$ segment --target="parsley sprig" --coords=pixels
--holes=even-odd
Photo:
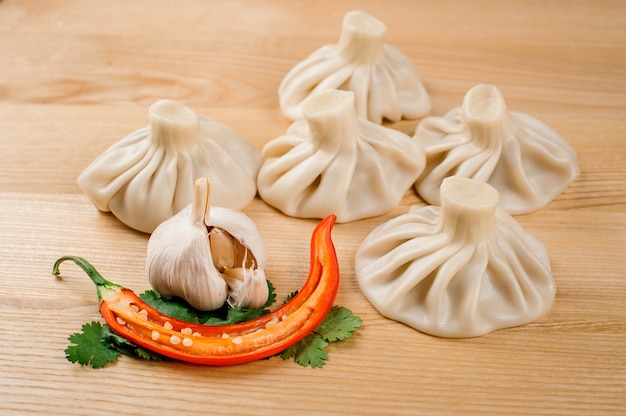
[[[141,347],[113,332],[108,325],[93,321],[83,325],[80,332],[70,335],[68,339],[72,344],[65,349],[66,358],[71,362],[99,369],[117,360],[121,354],[141,359],[164,361],[170,361],[170,359]],[[326,349],[330,343],[347,339],[360,327],[362,320],[347,308],[334,305],[318,328],[298,343],[277,355],[286,360],[293,358],[296,363],[304,367],[318,368],[323,366],[328,358]],[[149,290],[141,294],[140,298],[161,313],[187,322],[211,325],[225,325],[247,321],[264,315],[270,312],[269,308],[276,300],[275,288],[268,280],[269,292],[268,302],[260,308],[255,309],[223,307],[216,311],[208,312],[196,310],[183,300],[178,298],[164,298],[157,291]],[[288,301],[296,292],[287,297],[284,302]]]

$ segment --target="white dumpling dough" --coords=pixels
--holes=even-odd
[[[290,70],[279,86],[279,98],[281,108],[285,116],[292,120],[302,119],[302,103],[311,93],[331,89],[340,89],[355,92],[355,103],[358,115],[380,125],[384,119],[395,121],[402,119],[415,119],[423,116],[431,110],[432,104],[424,86],[420,75],[411,60],[398,50],[384,43],[386,27],[383,22],[361,11],[353,11],[345,14],[341,35],[337,44],[323,46]]]
[[[367,236],[357,250],[355,263],[358,282],[366,298],[386,317],[401,322],[427,334],[443,337],[470,337],[482,335],[498,329],[527,324],[542,316],[552,304],[556,291],[547,251],[543,244],[523,229],[513,217],[498,206],[498,193],[490,184],[460,177],[449,177],[444,180],[441,189],[441,206],[413,206],[409,212],[380,225]]]
[[[150,125],[136,131],[114,144],[92,162],[81,174],[78,179],[79,186],[99,210],[112,213],[122,222],[132,228],[149,234],[161,223],[192,202],[195,180],[202,177],[209,177],[212,185],[212,201],[214,205],[239,210],[248,205],[256,195],[256,175],[261,162],[261,154],[246,139],[229,127],[199,115],[180,103],[168,100],[160,100],[153,104],[149,109]]]
[[[466,177],[489,183],[499,191],[501,207],[513,215],[530,213],[546,206],[574,181],[579,174],[576,152],[555,130],[532,116],[507,110],[503,96],[495,86],[480,84],[469,90],[464,99],[462,106],[455,108],[442,117],[428,117],[421,121],[414,135],[415,140],[426,150],[427,166],[414,186],[420,195],[428,204],[439,205],[439,188],[444,178],[452,175]]]
[[[396,207],[422,171],[426,160],[422,150],[412,138],[403,133],[371,122],[357,116],[354,105],[354,93],[347,91],[327,90],[310,96],[303,107],[305,119],[293,122],[284,135],[269,141],[262,150],[263,162],[257,178],[258,193],[264,201],[290,216],[302,218],[323,218],[330,214],[335,214],[339,223],[380,215]]]

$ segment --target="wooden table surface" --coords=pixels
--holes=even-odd
[[[137,1],[1,0],[0,13],[0,414],[365,414],[581,414],[590,415],[623,414],[626,404],[626,5],[623,1],[574,0],[480,1],[451,0],[421,1]],[[304,368],[277,358],[223,369],[177,363],[150,363],[122,356],[116,364],[97,370],[69,363],[64,356],[68,335],[80,330],[81,324],[100,319],[94,287],[79,269],[66,265],[63,281],[50,275],[53,261],[70,253],[87,258],[107,277],[138,292],[150,288],[144,270],[147,236],[124,227],[112,215],[99,213],[80,190],[75,181],[87,164],[113,143],[147,123],[147,108],[159,98],[173,99],[238,130],[258,148],[283,133],[289,124],[278,108],[277,88],[285,73],[317,48],[337,41],[345,12],[361,9],[387,23],[386,43],[398,48],[415,63],[433,100],[433,116],[459,105],[468,89],[481,82],[498,86],[511,110],[531,114],[555,128],[577,151],[582,175],[545,209],[516,219],[547,246],[557,286],[556,298],[550,310],[534,323],[470,339],[451,340],[429,336],[380,316],[361,294],[354,274],[354,253],[363,238],[376,226],[423,202],[410,190],[396,209],[380,217],[336,226],[334,233],[342,274],[337,302],[363,317],[363,327],[351,340],[331,346],[328,363],[321,369]],[[244,211],[254,220],[266,240],[271,262],[267,270],[280,298],[301,286],[308,270],[308,239],[315,222],[286,217],[256,198]],[[412,134],[418,121],[402,121],[391,126]]]

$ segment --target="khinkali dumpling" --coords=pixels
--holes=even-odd
[[[161,223],[191,203],[193,199],[195,179],[209,176],[212,186],[212,204],[236,210],[244,209],[256,195],[256,175],[261,162],[260,152],[232,128],[199,115],[180,103],[168,100],[159,100],[149,108],[150,125],[132,133],[109,148],[91,163],[78,178],[78,184],[98,209],[105,212],[111,212],[122,222],[130,227],[149,234]]]
[[[354,105],[354,93],[347,91],[328,90],[309,96],[303,107],[305,119],[292,123],[285,134],[268,142],[262,150],[263,162],[257,178],[258,193],[263,200],[290,216],[302,218],[322,218],[334,213],[339,223],[380,215],[396,207],[403,196],[412,186],[424,167],[425,159],[422,149],[412,138],[401,132],[379,125],[358,117]]]
[[[426,150],[427,165],[415,186],[420,196],[430,204],[439,205],[439,188],[443,179],[453,175],[466,177],[489,183],[499,191],[501,206],[513,215],[529,213],[544,207],[572,183],[579,173],[576,154],[572,147],[553,129],[539,120],[528,115],[507,110],[503,96],[496,87],[488,85],[477,85],[468,91],[461,107],[454,108],[443,117],[428,117],[421,121],[414,135],[415,140]]]
[[[425,333],[443,337],[469,337],[482,335],[497,329],[522,325],[537,319],[549,308],[555,295],[555,285],[547,252],[543,244],[523,229],[511,215],[498,206],[498,193],[490,184],[460,177],[448,177],[441,184],[441,206],[412,207],[409,212],[380,225],[365,238],[356,253],[356,275],[362,291],[369,301],[386,317],[406,324]]]
[[[285,116],[292,120],[302,119],[302,103],[311,93],[329,89],[349,90],[355,92],[355,102],[358,116],[380,124],[384,118],[393,121],[418,118],[428,113],[431,109],[432,105],[418,72],[411,60],[398,50],[384,43],[386,28],[385,24],[377,19],[361,11],[353,11],[345,14],[341,35],[337,44],[323,46],[293,68],[282,81],[279,87],[280,106]]]

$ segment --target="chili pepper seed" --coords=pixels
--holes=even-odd
[[[278,317],[273,317],[270,321],[265,324],[265,328],[269,329],[277,325],[279,320],[278,321]]]

